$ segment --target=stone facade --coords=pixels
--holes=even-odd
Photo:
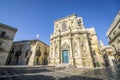
[[[104,61],[105,61],[105,65],[106,67],[111,66],[115,66],[116,64],[116,60],[113,54],[113,51],[111,46],[104,46],[104,44],[101,40],[100,43],[100,49],[103,55]]]
[[[0,65],[5,65],[7,58],[8,55],[11,47],[12,45],[13,40],[16,33],[17,29],[7,25],[0,23]]]
[[[113,50],[114,55],[119,65],[120,63],[120,11],[119,11],[112,23],[106,34],[108,39],[109,43],[111,46]]]
[[[7,62],[8,65],[47,65],[48,61],[47,60],[49,53],[49,47],[48,45],[44,43],[39,40],[22,40],[24,41],[20,41],[14,42],[8,57]]]
[[[103,58],[103,57],[100,51],[98,44],[98,40],[94,28],[90,28],[86,29],[84,25],[83,21],[81,17],[77,17],[74,13],[73,15],[68,16],[64,18],[56,20],[54,23],[54,31],[50,38],[50,53],[49,57],[50,63],[48,64],[52,66],[63,65],[70,65],[78,67],[84,67],[88,68],[101,67],[105,64]]]

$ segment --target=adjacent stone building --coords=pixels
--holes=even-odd
[[[17,29],[7,25],[0,23],[0,65],[4,65],[6,63],[7,57],[9,53],[10,49],[12,45],[13,40],[16,33]]]
[[[48,60],[47,60],[49,53],[49,47],[48,45],[44,43],[39,40],[24,40],[22,41],[17,41],[13,43],[11,50],[8,57],[7,62],[6,64],[9,65],[46,65],[48,64]]]
[[[104,61],[105,61],[105,65],[106,67],[111,66],[115,66],[116,64],[116,60],[113,54],[113,51],[111,46],[104,46],[104,44],[101,40],[100,43],[100,49],[103,55]]]
[[[112,23],[106,34],[108,39],[109,43],[111,46],[113,50],[114,55],[119,65],[120,63],[120,11],[119,11]]]
[[[49,65],[52,66],[59,66],[70,65],[78,67],[90,68],[99,67],[103,67],[105,65],[104,61],[103,56],[100,51],[100,49],[98,45],[98,41],[96,33],[94,29],[95,28],[90,28],[86,29],[83,22],[82,17],[77,17],[77,15],[75,14],[68,16],[64,18],[56,20],[54,23],[54,31],[52,35],[50,37],[50,46]]]

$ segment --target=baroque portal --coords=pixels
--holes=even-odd
[[[54,66],[59,65],[63,65],[67,64],[68,65],[72,65],[78,67],[90,67],[88,68],[101,67],[104,63],[104,62],[102,58],[101,52],[99,51],[98,40],[94,28],[85,29],[85,27],[83,23],[83,21],[81,17],[76,17],[78,16],[74,14],[69,16],[68,16],[64,18],[56,20],[54,23],[54,31],[52,35],[50,37],[50,50],[49,61],[49,65]],[[92,51],[96,53],[93,55]],[[96,63],[100,65],[99,66],[97,65],[96,64]]]

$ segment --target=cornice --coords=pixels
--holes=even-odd
[[[88,31],[85,29],[76,29],[71,31],[69,30],[64,32],[58,33],[60,34],[55,34],[51,35],[50,41],[51,40],[58,37],[62,37],[70,35],[79,34],[88,34]]]
[[[2,23],[0,23],[0,27],[1,26],[8,29],[14,30],[16,33],[17,29],[15,28]]]
[[[57,20],[53,21],[55,22],[65,19],[70,17],[77,16],[76,14],[73,14],[66,17],[62,18],[61,18]]]

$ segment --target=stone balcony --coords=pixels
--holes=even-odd
[[[3,36],[0,36],[0,39],[10,40],[14,40],[7,35]]]

